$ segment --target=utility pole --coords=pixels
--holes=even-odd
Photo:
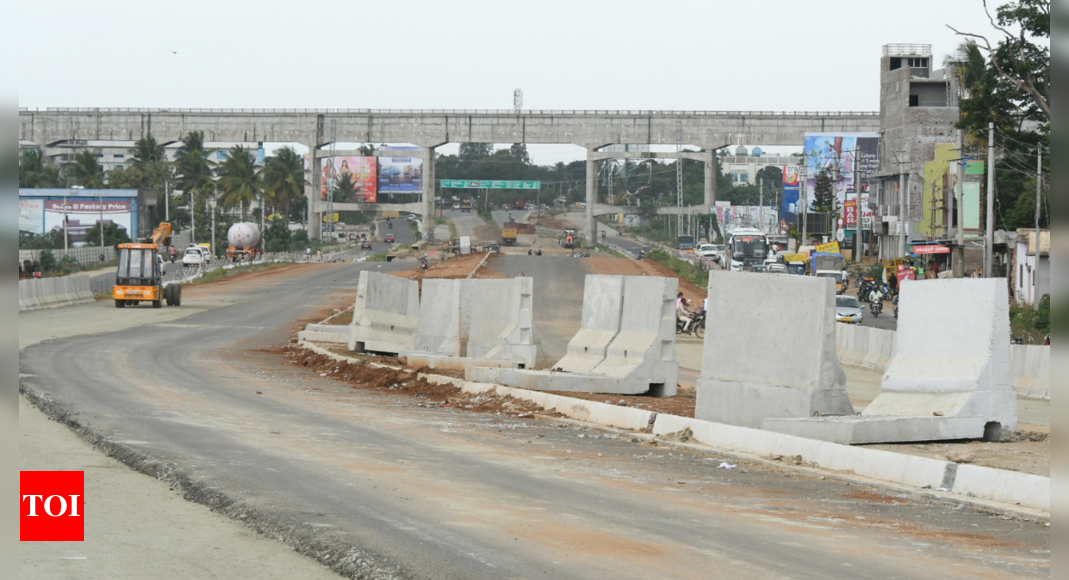
[[[907,186],[905,169],[902,168],[903,163],[899,162],[900,167],[899,182],[899,221],[898,219],[900,238],[900,256],[904,258],[908,255],[908,238],[907,215],[908,208],[907,205]]]
[[[859,249],[863,247],[861,236],[861,222],[862,218],[861,197],[862,187],[860,177],[860,149],[856,147],[854,153],[854,173],[855,207],[854,215],[855,223],[852,257],[855,262],[860,262]]]
[[[99,219],[100,233],[101,255],[103,259],[104,253],[104,231],[103,208],[103,200],[102,196],[98,198],[99,202],[100,215]],[[1038,223],[1038,216],[1037,218],[1037,225]]]
[[[216,215],[216,201],[213,194],[211,201],[211,208],[212,212],[211,217],[211,245],[212,259],[214,260],[217,255],[216,244],[216,225],[215,221]]]
[[[800,247],[806,245],[807,237],[808,192],[807,177],[807,155],[803,152],[802,164],[800,171],[800,185],[799,208],[802,214],[802,234],[800,242]]]
[[[965,173],[966,163],[963,144],[963,134],[961,130],[958,130],[958,146],[959,168],[956,184],[956,193],[957,205],[956,210],[957,218],[956,245],[954,257],[954,278],[960,278],[965,276],[964,221],[963,198],[963,185]]]
[[[1040,259],[1040,228],[1041,206],[1042,174],[1042,152],[1037,145],[1036,197],[1035,218],[1035,239],[1034,246],[1035,268],[1038,272],[1038,267]],[[1032,296],[1033,308],[1039,310],[1039,305],[1038,286],[1036,281],[1036,277],[1033,273],[1032,280]]]
[[[676,173],[677,181],[677,236],[682,235],[683,217],[682,213],[683,203],[683,160],[681,155],[679,155],[682,151],[682,121],[677,121],[676,131],[677,149]]]
[[[193,245],[196,245],[196,241],[195,212],[195,195],[192,190],[190,193],[190,209],[192,228],[191,237]]]
[[[985,246],[984,277],[993,277],[993,250],[994,216],[995,176],[994,163],[995,159],[994,136],[994,124],[992,121],[989,125],[988,152],[987,181],[986,225]]]
[[[759,204],[758,221],[760,225],[760,229],[764,230],[764,216],[763,193],[764,179],[762,175],[762,177],[759,181]]]

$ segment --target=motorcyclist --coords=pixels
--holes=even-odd
[[[174,246],[170,246],[169,249],[169,254],[171,264],[175,263],[176,257],[177,252]]]
[[[683,296],[682,291],[677,294],[676,306],[677,320],[683,323],[682,332],[689,332],[689,327],[693,320],[691,312],[686,308],[686,300]]]

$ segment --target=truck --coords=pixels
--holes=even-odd
[[[472,208],[472,203],[469,201],[465,201],[460,204],[460,211],[465,212],[471,212]]]
[[[116,308],[123,308],[128,305],[136,305],[144,301],[151,302],[154,308],[161,308],[165,301],[168,306],[181,306],[181,284],[174,283],[164,286],[163,281],[164,272],[163,249],[171,245],[172,228],[169,223],[161,222],[149,237],[138,243],[126,243],[118,245],[118,264],[115,284],[112,289],[112,298]]]
[[[525,209],[525,201],[521,198],[515,202],[514,207],[516,209],[522,210]]]
[[[822,252],[816,252],[811,257],[811,269],[814,275],[818,277],[825,277],[834,279],[837,294],[841,294],[845,291],[847,282],[843,277],[843,271],[845,267],[845,261],[842,255],[834,253]]]
[[[577,229],[573,228],[566,228],[564,231],[564,236],[561,244],[567,249],[575,249],[578,245]]]
[[[511,246],[516,245],[518,231],[515,223],[506,223],[501,231],[502,243],[507,246]]]
[[[226,257],[231,259],[240,260],[252,259],[263,252],[260,248],[255,247],[260,239],[260,233],[259,229],[255,224],[247,222],[240,222],[232,225],[228,231],[227,237],[229,246],[226,252]]]

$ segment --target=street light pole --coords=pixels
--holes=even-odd
[[[989,125],[988,152],[988,163],[987,170],[988,174],[987,187],[985,251],[984,272],[984,277],[993,277],[993,250],[994,216],[995,174],[994,124],[992,121]]]

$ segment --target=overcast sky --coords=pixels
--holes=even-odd
[[[878,67],[882,44],[931,43],[937,65],[960,41],[946,25],[983,33],[991,31],[980,0],[758,0],[653,1],[607,0],[474,1],[409,0],[404,2],[324,1],[71,1],[37,1],[12,4],[18,16],[14,30],[21,56],[15,59],[21,107],[133,107],[511,109],[514,89],[522,87],[526,109],[616,109],[878,111]]]

